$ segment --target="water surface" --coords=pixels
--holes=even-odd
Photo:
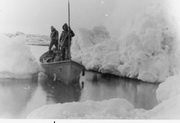
[[[44,105],[61,103],[72,102],[80,102],[88,100],[100,101],[115,98],[123,98],[127,100],[132,103],[135,108],[151,109],[158,104],[156,97],[155,92],[158,86],[157,84],[145,83],[137,80],[129,79],[125,79],[118,77],[107,75],[103,75],[99,73],[94,72],[86,71],[85,76],[81,76],[80,80],[76,82],[84,85],[85,86],[76,87],[68,86],[59,82],[55,82],[50,79],[42,73],[37,74],[31,79],[0,79],[0,118],[26,118],[27,115],[34,110]],[[32,53],[38,61],[39,56],[44,52],[48,50],[48,47],[36,46],[31,46]]]

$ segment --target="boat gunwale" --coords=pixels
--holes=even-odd
[[[59,61],[55,62],[45,63],[39,62],[43,65],[47,65],[46,66],[50,65],[54,65],[66,63],[72,63],[77,64],[77,65],[82,67],[84,70],[85,68],[83,65],[72,60],[67,60],[65,61]]]

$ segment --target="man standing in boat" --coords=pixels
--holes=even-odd
[[[65,60],[70,60],[71,58],[70,53],[71,41],[73,36],[74,38],[75,34],[74,33],[69,26],[65,23],[62,27],[63,29],[63,30],[60,37],[59,43],[61,48],[62,54],[62,59]]]
[[[56,48],[57,51],[58,49],[58,41],[59,33],[52,25],[51,27],[51,32],[50,36],[51,40],[49,47],[49,52],[50,52],[52,47],[53,47],[54,44]]]

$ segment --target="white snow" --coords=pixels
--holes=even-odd
[[[59,104],[48,106],[43,106],[43,107],[36,110],[31,114],[27,117],[30,118],[40,118],[45,119],[43,118],[53,119],[60,118],[58,119],[73,118],[71,119],[80,118],[94,118],[98,119],[107,118],[127,118],[132,115],[134,114],[129,112],[132,112],[133,108],[133,107],[130,103],[123,99],[113,99],[109,101],[106,100],[101,102],[95,101],[89,101],[78,103],[71,103]]]
[[[149,111],[147,115],[150,115],[150,118],[157,119],[180,119],[180,75],[174,75],[176,76],[169,77],[164,83],[160,84],[159,88],[157,89],[156,94],[158,100],[160,104],[155,107],[151,110]]]
[[[35,63],[35,59],[32,55],[29,47],[26,43],[25,37],[23,36],[18,36],[13,38],[9,38],[9,37],[3,34],[0,34],[0,44],[1,42],[0,49],[0,59],[1,57],[0,64],[0,78],[31,78],[33,74],[39,72],[41,69],[38,63],[36,61]]]
[[[169,16],[161,6],[150,6],[145,13],[134,22],[131,26],[131,28],[127,27],[128,28],[128,32],[116,39],[110,36],[110,34],[105,26],[95,26],[92,30],[84,29],[79,29],[77,36],[73,41],[72,48],[72,57],[74,61],[80,62],[89,70],[96,70],[103,73],[109,73],[121,76],[125,76],[131,78],[136,78],[144,81],[151,82],[163,82],[168,76],[173,75],[175,59],[174,56],[175,49],[176,35],[173,21],[171,20]]]

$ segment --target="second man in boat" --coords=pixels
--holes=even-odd
[[[65,23],[62,27],[63,31],[62,32],[59,40],[59,44],[62,55],[62,60],[70,60],[71,59],[70,50],[72,37],[76,36],[75,35],[74,33],[69,26]]]

